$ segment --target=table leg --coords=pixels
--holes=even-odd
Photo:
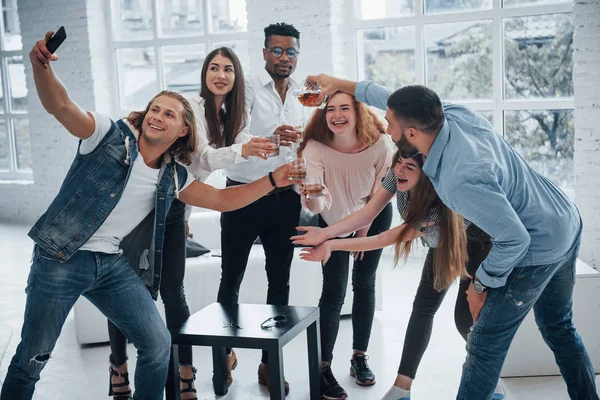
[[[179,385],[180,379],[179,370],[178,365],[179,367],[178,345],[173,343],[171,350],[171,356],[169,362],[169,371],[167,379],[166,388],[166,400],[180,400],[180,390]]]
[[[308,355],[309,373],[310,395],[310,400],[321,400],[320,386],[321,368],[321,351],[319,318],[307,328],[307,339]]]
[[[228,386],[226,378],[226,358],[227,356],[225,347],[212,347],[213,367],[213,385],[214,391],[216,395],[221,396],[228,394]]]
[[[270,398],[272,400],[284,400],[285,398],[284,376],[283,359],[283,353],[282,348],[278,345],[268,347],[269,384]]]

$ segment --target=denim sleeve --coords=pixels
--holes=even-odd
[[[476,271],[477,278],[487,287],[495,288],[504,286],[508,276],[519,263],[527,253],[531,239],[528,232],[502,190],[495,176],[490,172],[479,173],[479,179],[464,182],[453,189],[448,206],[491,236],[493,246],[487,257]]]
[[[358,101],[385,111],[387,107],[387,100],[391,93],[391,90],[385,87],[375,83],[371,81],[361,81],[357,83],[355,91],[355,96]]]

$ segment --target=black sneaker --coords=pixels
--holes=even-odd
[[[332,400],[342,400],[347,398],[348,396],[344,389],[340,386],[333,374],[329,365],[322,370],[320,385],[321,389],[321,394],[323,399]]]
[[[370,386],[376,384],[375,376],[369,367],[367,362],[368,356],[361,354],[354,354],[351,360],[350,375],[355,378],[355,382],[359,385],[364,386]]]

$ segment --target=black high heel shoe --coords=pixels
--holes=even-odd
[[[187,384],[187,388],[183,389],[182,388],[180,392],[181,394],[188,393],[197,393],[196,389],[192,387],[196,378],[196,374],[197,370],[195,367],[192,367],[193,374],[193,378],[189,379],[180,378],[180,382]],[[197,396],[194,396],[194,397],[189,400],[198,400]]]
[[[114,389],[117,388],[125,387],[130,385],[128,375],[128,373],[120,373],[111,366],[109,368],[110,375],[109,376],[109,396],[113,396],[113,400],[132,400],[133,398],[131,397],[132,393],[130,389],[126,391],[115,392]],[[112,383],[112,376],[120,377],[124,378],[124,383]]]

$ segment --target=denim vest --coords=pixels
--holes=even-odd
[[[119,201],[126,186],[135,160],[138,154],[137,132],[132,132],[124,121],[111,122],[111,128],[97,147],[91,153],[83,155],[78,152],[56,197],[28,234],[41,249],[61,263],[66,262],[94,233],[104,222]],[[146,261],[132,267],[141,269],[139,274],[151,291],[155,298],[160,284],[162,265],[162,254],[166,216],[178,189],[184,185],[187,179],[187,172],[185,168],[174,161],[169,154],[165,154],[160,169],[156,194],[153,233],[153,239],[148,250]],[[136,229],[144,227],[142,222]]]

